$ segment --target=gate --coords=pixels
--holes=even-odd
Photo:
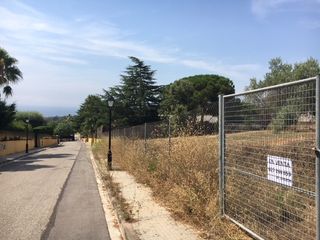
[[[220,204],[221,214],[228,218],[257,239],[279,239],[283,240],[320,239],[319,230],[319,160],[316,156],[319,148],[319,92],[319,76],[316,77],[249,91],[243,93],[220,96],[219,120],[220,154]]]

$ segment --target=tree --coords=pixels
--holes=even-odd
[[[259,81],[255,78],[250,79],[250,84],[246,89],[248,90],[260,88],[288,82],[316,76],[316,75],[320,74],[320,66],[317,60],[313,58],[309,58],[306,62],[296,63],[294,65],[290,64],[284,63],[280,57],[274,58],[269,61],[269,72],[266,73],[263,79]]]
[[[16,65],[18,62],[18,60],[10,56],[8,52],[2,48],[0,46],[0,87],[3,87],[2,91],[3,93],[6,97],[12,95],[12,89],[10,85],[10,84],[18,82],[22,77],[22,73],[18,67]]]
[[[123,74],[121,76],[121,84],[106,91],[103,97],[106,101],[110,94],[115,99],[114,116],[115,122],[119,125],[127,125],[125,124],[133,125],[145,122],[154,121],[158,119],[158,111],[160,100],[160,91],[161,87],[156,85],[156,82],[154,76],[155,72],[149,65],[145,65],[143,61],[135,57],[129,57],[133,64],[127,67]]]
[[[166,116],[171,115],[181,116],[181,117],[185,118],[188,111],[190,116],[192,116],[194,122],[197,115],[201,115],[201,123],[203,123],[204,116],[206,111],[209,106],[218,101],[218,94],[229,94],[234,93],[234,86],[233,82],[229,79],[218,75],[195,75],[178,80],[171,84],[166,87],[164,91],[163,101],[161,102],[161,106],[160,110],[161,114]],[[183,121],[183,119],[179,119],[179,121]]]
[[[259,122],[264,122],[264,126],[271,124],[270,127],[275,133],[284,130],[297,122],[299,115],[304,112],[312,112],[313,110],[314,98],[306,98],[300,94],[303,92],[307,96],[313,96],[314,92],[314,89],[304,83],[299,85],[293,85],[288,88],[278,88],[271,91],[261,92],[247,95],[243,100],[245,103],[249,103],[255,106],[256,110],[273,109],[277,112],[268,111],[267,113],[256,114],[256,117],[262,119],[255,119]],[[269,61],[269,72],[266,73],[264,79],[257,81],[256,77],[250,80],[250,84],[247,88],[247,90],[255,89],[293,81],[316,76],[316,75],[320,74],[320,66],[318,60],[311,58],[304,62],[296,63],[294,65],[285,63],[279,58],[274,58]],[[283,99],[279,102],[279,96]]]
[[[59,122],[55,128],[53,133],[56,135],[59,135],[61,137],[69,137],[75,133],[72,122],[70,120],[67,120]]]
[[[45,119],[44,118],[42,114],[38,112],[17,112],[15,118],[16,122],[17,121],[25,122],[26,119],[29,119],[29,122],[33,129],[34,128],[39,126],[43,126],[46,125]]]
[[[16,115],[15,104],[13,104],[7,105],[5,101],[0,101],[0,130],[6,129],[14,119],[15,113]]]
[[[101,126],[106,124],[107,122],[107,111],[106,113],[107,108],[106,104],[102,99],[100,96],[94,95],[89,95],[85,100],[85,101],[80,107],[80,108],[77,113],[76,120],[75,118],[76,126],[77,130],[83,135],[87,136],[91,135],[92,136],[96,133],[96,129]]]

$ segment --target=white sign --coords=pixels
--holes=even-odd
[[[269,180],[285,185],[290,186],[292,186],[292,181],[293,183],[292,176],[292,160],[288,158],[285,158],[276,156],[268,155],[267,158],[268,179]]]

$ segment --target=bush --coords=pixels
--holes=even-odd
[[[292,105],[288,105],[283,107],[277,112],[277,113],[275,118],[272,119],[271,124],[271,128],[274,133],[278,133],[281,131],[285,130],[290,126],[296,124],[298,119],[298,114],[297,107]]]

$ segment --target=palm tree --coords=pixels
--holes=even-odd
[[[10,85],[11,83],[15,83],[22,79],[22,73],[18,67],[16,65],[18,62],[18,60],[10,56],[6,50],[0,47],[0,88],[3,87],[2,91],[5,96],[7,97],[11,95],[12,95],[12,89]]]

